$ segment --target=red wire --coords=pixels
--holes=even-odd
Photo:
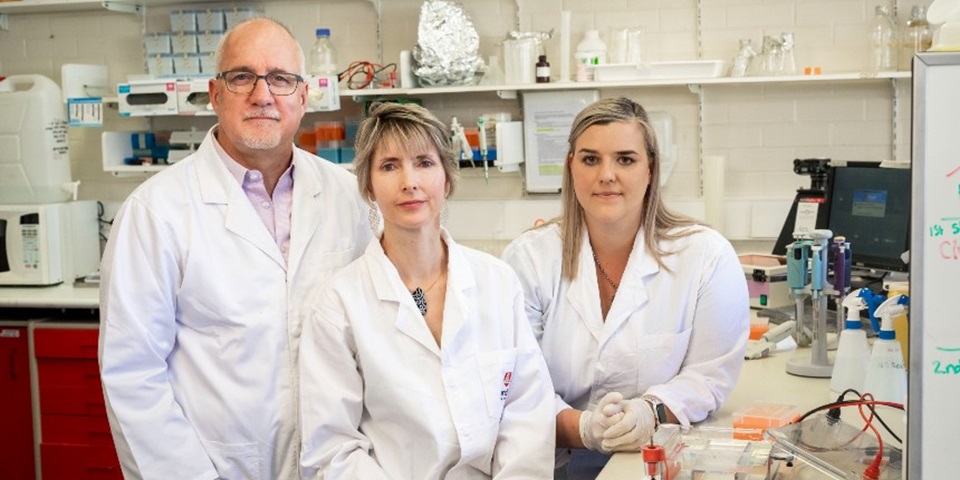
[[[883,442],[882,437],[872,422],[876,415],[871,409],[869,419],[863,410],[864,404],[858,405],[858,411],[868,427],[874,432],[878,442],[878,451],[873,461],[863,472],[863,477],[868,480],[878,480],[880,473],[880,467],[883,455]],[[869,393],[861,394],[861,400],[866,401],[873,402],[873,395]]]

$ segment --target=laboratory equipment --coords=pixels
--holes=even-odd
[[[536,64],[536,83],[550,83],[550,64],[548,63],[545,55],[540,55]]]
[[[737,256],[746,278],[751,308],[773,308],[791,305],[792,301],[787,284],[787,260],[783,255],[745,254]]]
[[[896,71],[898,67],[898,49],[899,37],[897,33],[896,22],[887,5],[876,5],[874,17],[869,30],[868,44],[870,48],[868,72],[874,73],[885,71]]]
[[[795,38],[793,32],[785,32],[781,34],[781,43],[780,47],[781,51],[781,56],[777,72],[778,75],[797,75],[797,69],[794,52],[795,46]]]
[[[804,347],[810,345],[810,338],[805,335],[804,326],[804,299],[807,292],[807,285],[809,276],[808,263],[810,252],[811,242],[798,237],[796,241],[787,246],[787,284],[795,304],[795,317],[797,324],[795,341],[800,346]]]
[[[677,479],[681,469],[681,454],[683,447],[679,425],[669,424],[660,424],[651,438],[649,443],[641,447],[641,454],[645,465],[643,480],[670,480]]]
[[[530,37],[503,40],[504,69],[505,75],[505,83],[509,85],[514,84],[531,84],[536,82],[536,61],[538,48],[537,39]]]
[[[794,159],[793,164],[793,172],[799,175],[810,175],[810,188],[798,188],[793,203],[772,251],[773,255],[783,255],[788,244],[794,241],[794,232],[808,232],[818,228],[828,228],[828,211],[827,196],[828,176],[830,172],[830,159],[822,158],[810,158],[806,159]]]
[[[901,60],[905,69],[910,70],[913,57],[916,53],[928,51],[932,46],[932,33],[929,22],[927,20],[927,7],[924,5],[914,5],[911,9],[911,18],[907,20],[903,34],[903,57]]]
[[[118,84],[118,108],[120,116],[141,116],[164,115],[178,115],[178,99],[176,81],[170,80],[140,80]]]
[[[884,441],[882,451],[874,434],[842,421],[830,419],[823,412],[806,417],[800,422],[792,423],[776,428],[766,430],[765,439],[773,443],[770,457],[774,458],[774,452],[781,452],[792,458],[793,462],[785,464],[792,469],[789,476],[766,478],[811,478],[839,480],[861,479],[864,472],[880,452],[881,466],[878,480],[900,479],[903,465],[902,450]]]
[[[864,383],[864,393],[871,393],[876,400],[901,403],[905,400],[907,393],[907,379],[901,347],[897,341],[893,324],[895,316],[906,311],[906,307],[909,303],[908,296],[900,294],[890,297],[877,308],[875,313],[881,320],[878,330],[879,337],[874,343],[869,362]]]
[[[827,338],[826,325],[827,303],[827,275],[828,265],[827,261],[828,243],[833,234],[830,230],[818,229],[809,234],[799,234],[800,245],[794,249],[793,262],[794,277],[792,282],[789,278],[791,269],[790,257],[788,257],[788,281],[795,292],[809,292],[812,302],[812,324],[811,355],[809,359],[794,357],[787,362],[786,371],[793,375],[822,378],[831,376],[833,366],[827,355]],[[810,265],[809,286],[805,285],[799,289],[799,278],[804,277],[805,269],[798,263],[805,251],[809,251]],[[797,320],[802,319],[802,294],[794,293],[797,298]],[[798,337],[803,337],[802,320],[798,324]],[[810,238],[809,242],[804,238]]]
[[[489,183],[488,149],[487,146],[487,130],[485,126],[485,120],[482,116],[477,120],[477,125],[479,140],[479,149],[480,159],[483,165],[485,183]]]
[[[607,48],[606,44],[601,39],[597,30],[588,30],[584,32],[584,37],[578,44],[575,56],[577,67],[577,81],[593,81],[594,77],[593,66],[606,64]]]
[[[906,271],[908,266],[904,259],[904,253],[909,250],[909,225],[911,198],[911,177],[909,168],[886,168],[875,162],[847,162],[832,169],[829,182],[827,227],[857,247],[851,253],[852,266],[861,270],[870,269],[885,271]]]
[[[40,286],[71,282],[77,278],[97,271],[100,261],[99,224],[96,201],[80,201],[74,202],[27,205],[0,205],[0,286]]]
[[[454,153],[457,159],[457,165],[459,166],[459,161],[468,161],[473,162],[473,151],[467,139],[464,128],[461,126],[456,117],[452,117],[451,124],[451,139]]]
[[[70,191],[71,175],[69,148],[67,140],[67,122],[60,88],[51,79],[38,75],[14,75],[0,81],[0,138],[3,146],[0,150],[0,204],[61,202],[70,198]]]
[[[758,55],[753,47],[751,39],[746,38],[744,39],[740,39],[740,46],[737,55],[733,60],[730,75],[732,77],[742,77],[747,76],[750,71],[750,67],[754,60]]]
[[[315,30],[316,36],[315,42],[310,50],[309,63],[309,74],[305,80],[308,86],[308,108],[315,111],[334,111],[340,109],[339,83],[339,74],[336,57],[336,51],[331,41],[331,31],[326,28],[319,28]]]
[[[867,304],[861,295],[862,289],[858,289],[851,292],[844,297],[842,304],[846,311],[846,317],[845,328],[841,331],[830,386],[831,392],[838,395],[848,389],[853,389],[862,392],[870,353],[865,332],[862,328],[860,317],[861,311],[867,308]]]
[[[790,320],[767,330],[767,332],[761,335],[758,341],[748,341],[745,353],[745,359],[756,359],[763,358],[776,351],[778,343],[794,333],[796,326],[796,321]]]

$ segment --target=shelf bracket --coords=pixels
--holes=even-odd
[[[702,89],[702,85],[700,84],[688,84],[687,86],[689,90],[692,94],[698,95],[701,93]]]
[[[9,28],[8,19],[7,14],[1,13],[0,14],[0,31],[7,31]]]
[[[142,6],[135,4],[131,4],[113,1],[102,1],[101,6],[105,9],[109,11],[123,13],[140,13],[142,10]]]
[[[517,90],[497,90],[496,93],[499,98],[504,99],[517,99]]]

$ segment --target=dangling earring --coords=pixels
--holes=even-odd
[[[368,220],[371,230],[375,236],[379,234],[380,229],[381,225],[381,219],[378,208],[372,201],[369,205]]]

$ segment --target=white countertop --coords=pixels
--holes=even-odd
[[[829,378],[818,379],[794,376],[786,373],[785,368],[786,362],[794,356],[810,358],[811,348],[802,349],[776,353],[769,357],[745,362],[739,381],[723,407],[695,426],[707,426],[728,427],[732,426],[734,412],[755,402],[763,402],[796,405],[804,412],[823,404],[835,401],[837,397],[830,393]],[[640,453],[618,453],[613,456],[596,480],[636,480],[638,473],[643,471],[643,463]],[[902,421],[903,413],[884,409],[882,414],[887,422],[901,438],[904,438],[905,429]],[[847,415],[845,419],[857,415]],[[830,352],[831,359],[834,352]]]
[[[75,287],[71,284],[62,284],[46,287],[0,287],[0,307],[21,308],[99,308],[99,289],[95,287]]]

